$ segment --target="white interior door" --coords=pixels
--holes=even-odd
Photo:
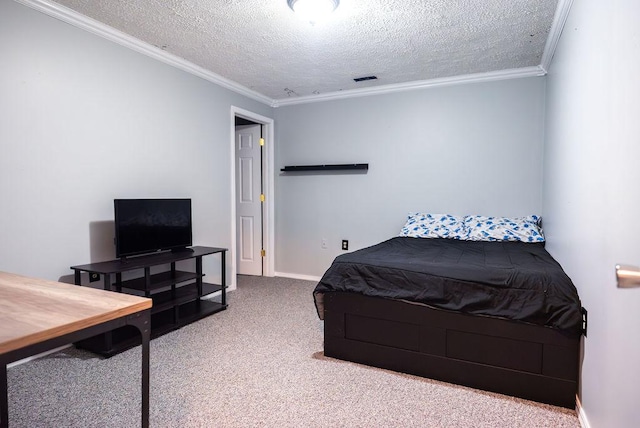
[[[260,143],[261,125],[243,125],[236,127],[235,135],[236,145],[236,192],[237,198],[236,202],[237,258],[237,273],[244,275],[255,275],[259,276],[263,275],[262,240],[262,212],[261,191],[261,148]]]

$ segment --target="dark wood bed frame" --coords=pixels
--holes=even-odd
[[[518,397],[568,408],[575,408],[579,374],[580,338],[572,338],[550,328],[501,319],[457,313],[406,302],[343,292],[324,293],[324,351],[326,356]]]

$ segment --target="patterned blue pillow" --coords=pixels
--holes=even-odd
[[[545,240],[540,224],[540,217],[535,215],[520,217],[509,218],[505,217],[492,217],[476,215],[464,216],[464,222],[468,235],[466,239],[476,241],[511,241],[534,242],[544,242]]]
[[[407,221],[400,233],[400,236],[426,238],[438,238],[461,239],[465,239],[467,234],[465,229],[464,218],[460,216],[455,216],[447,214],[413,213],[409,213]]]

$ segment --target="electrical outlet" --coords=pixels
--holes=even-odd
[[[349,244],[348,240],[342,240],[342,250],[348,250],[348,246]]]
[[[91,282],[95,282],[100,280],[100,274],[98,273],[89,273],[89,281]]]
[[[321,248],[323,249],[327,249],[327,239],[325,238],[324,237],[321,241]]]

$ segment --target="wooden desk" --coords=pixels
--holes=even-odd
[[[8,427],[7,365],[15,361],[31,356],[126,325],[134,326],[139,330],[142,336],[142,427],[149,427],[149,352],[151,299],[119,293],[26,277],[0,271],[0,427],[4,428]]]

